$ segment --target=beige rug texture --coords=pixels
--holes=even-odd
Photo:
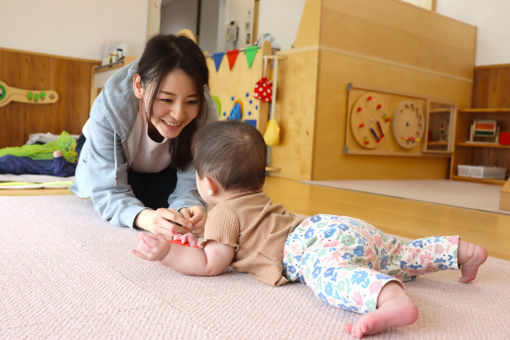
[[[182,275],[157,263],[144,261],[129,253],[135,243],[136,231],[128,228],[114,227],[100,220],[89,201],[70,196],[0,197],[1,224],[0,233],[0,339],[304,339],[353,339],[343,331],[344,323],[357,320],[359,315],[331,307],[318,300],[305,285],[297,283],[275,288],[260,283],[246,274],[229,273],[216,277],[191,277]],[[490,257],[472,284],[458,284],[459,271],[449,271],[425,275],[406,285],[409,294],[416,303],[421,314],[414,325],[387,331],[371,339],[508,339],[510,332],[510,262]]]
[[[499,213],[502,214],[510,214],[510,211],[500,210],[499,206],[500,192],[501,186],[488,184],[449,180],[354,180],[308,181],[304,180],[300,182],[326,187],[363,192],[420,201],[464,208]]]

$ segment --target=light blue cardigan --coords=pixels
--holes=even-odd
[[[138,113],[138,101],[133,92],[133,76],[137,71],[138,59],[115,73],[106,83],[102,91],[93,104],[84,132],[87,138],[81,151],[75,177],[75,181],[70,190],[78,196],[84,198],[91,197],[95,209],[102,218],[114,225],[133,227],[135,218],[140,211],[147,208],[134,195],[128,183],[128,164],[136,150],[130,150],[126,142],[135,124]],[[194,168],[191,163],[186,170],[177,172],[177,183],[175,189],[168,199],[169,207],[178,210],[182,208],[197,205],[204,205],[196,189]],[[207,101],[203,108],[207,111],[207,121],[217,120],[217,113],[216,106],[207,89],[203,90]]]

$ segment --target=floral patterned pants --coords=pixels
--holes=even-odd
[[[384,285],[391,281],[401,282],[411,280],[422,274],[449,269],[458,269],[457,256],[459,236],[429,237],[407,242],[386,234],[364,221],[350,217],[320,214],[313,216],[305,220],[290,233],[286,240],[283,263],[285,277],[292,281],[300,281],[307,284],[319,298],[333,306],[360,313],[365,313],[376,309],[378,296]]]

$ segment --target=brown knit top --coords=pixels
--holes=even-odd
[[[231,266],[238,271],[249,273],[257,279],[270,285],[279,286],[289,282],[283,275],[283,254],[285,241],[289,233],[307,217],[287,211],[281,204],[273,205],[271,199],[263,192],[244,192],[235,195],[213,207],[208,213],[204,231],[204,242],[212,240],[235,247],[236,251]]]

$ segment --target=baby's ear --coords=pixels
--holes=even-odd
[[[216,195],[221,187],[220,185],[214,178],[206,176],[205,179],[206,179],[207,187],[207,192],[209,196],[213,196]]]

